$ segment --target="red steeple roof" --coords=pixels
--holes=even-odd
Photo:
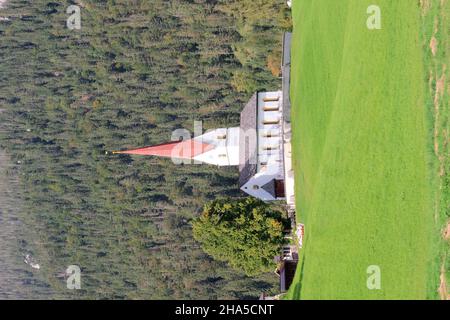
[[[196,141],[191,139],[192,140],[179,141],[167,143],[162,144],[153,146],[130,150],[114,152],[114,154],[146,155],[184,159],[191,159],[214,148],[214,146],[212,145]]]

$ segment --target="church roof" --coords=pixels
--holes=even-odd
[[[240,171],[239,183],[240,187],[246,184],[257,172],[257,165],[256,161],[257,145],[256,133],[257,123],[257,115],[258,95],[256,92],[251,98],[241,113],[240,121],[241,135],[240,133],[239,144],[240,155],[239,162],[239,173]],[[255,135],[253,140],[247,133],[252,133]]]
[[[208,144],[199,142],[195,140],[187,140],[183,141],[177,141],[153,146],[130,150],[124,151],[118,151],[113,153],[117,154],[148,155],[164,157],[183,159],[191,159],[198,155],[206,152],[212,149],[214,147]]]
[[[273,198],[277,198],[275,190],[275,180],[273,179],[269,181],[269,182],[262,186],[263,189],[270,194]]]

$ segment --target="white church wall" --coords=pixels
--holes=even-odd
[[[264,103],[265,102],[269,102],[267,101],[275,99],[277,98],[280,98],[281,100],[282,95],[282,91],[270,91],[266,92],[260,92],[258,93],[259,97],[257,98],[265,99]]]
[[[281,137],[265,137],[261,135],[259,137],[260,144],[259,142],[258,147],[258,151],[260,154],[263,153],[271,153],[269,152],[267,151],[273,151],[272,153],[276,153],[275,151],[279,150],[281,145],[282,141]]]
[[[277,127],[280,127],[281,123],[281,113],[278,111],[261,111],[261,114],[259,118],[259,126],[260,128],[264,128],[268,125],[273,125]]]
[[[259,129],[258,134],[262,137],[279,137],[281,136],[280,131],[278,128],[273,129],[269,128],[267,128],[264,126],[263,126]]]
[[[240,157],[239,151],[240,147],[240,130],[239,126],[234,128],[228,128],[227,139],[227,145],[229,160],[229,165],[239,165]]]
[[[272,201],[277,200],[273,196],[262,188],[266,184],[272,180],[277,178],[278,176],[277,172],[273,172],[273,171],[269,169],[264,172],[259,172],[253,177],[243,186],[242,186],[241,190],[252,196],[260,199],[264,201]]]
[[[272,175],[271,179],[283,179],[283,158],[282,151],[283,147],[282,126],[282,91],[275,91],[273,92],[262,92],[258,93],[258,119],[257,123],[258,135],[258,172],[263,172],[267,174],[272,171]],[[266,183],[271,180],[269,179]]]
[[[240,127],[234,128],[222,128],[208,131],[203,135],[195,138],[195,140],[215,146],[212,150],[206,152],[194,157],[194,161],[220,166],[235,166],[239,165],[239,141]]]

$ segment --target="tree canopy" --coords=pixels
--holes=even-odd
[[[234,268],[244,271],[247,275],[251,276],[270,271],[275,267],[274,257],[279,254],[282,246],[285,242],[284,231],[289,225],[289,220],[284,213],[259,200],[252,198],[246,198],[239,200],[215,200],[205,206],[202,215],[193,222],[193,230],[194,238],[201,243],[203,250],[217,260],[227,262]]]

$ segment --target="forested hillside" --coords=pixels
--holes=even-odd
[[[284,1],[176,0],[87,0],[77,1],[11,0],[0,16],[9,18],[0,21],[0,110],[0,145],[18,167],[19,187],[15,192],[21,203],[20,217],[27,230],[25,239],[17,239],[23,251],[33,253],[42,268],[28,276],[53,293],[53,297],[98,298],[174,298],[205,299],[228,298],[235,299],[257,297],[261,291],[276,290],[276,278],[271,274],[249,278],[208,257],[193,239],[190,221],[201,212],[204,203],[219,196],[239,197],[236,169],[207,166],[177,166],[165,159],[107,155],[109,151],[170,141],[172,130],[179,128],[193,129],[193,120],[204,120],[204,129],[238,124],[240,111],[253,90],[278,89],[281,83],[278,79],[282,31],[290,25]],[[63,270],[74,264],[82,268],[82,290],[66,290]],[[81,6],[82,30],[69,30],[66,26],[67,8],[71,3]]]

